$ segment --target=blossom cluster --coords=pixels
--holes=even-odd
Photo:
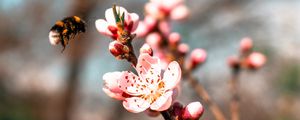
[[[123,101],[124,108],[129,111],[135,113],[139,113],[145,111],[155,113],[165,111],[167,111],[171,118],[178,117],[184,120],[191,119],[199,119],[204,110],[200,102],[192,103],[198,106],[190,105],[180,108],[181,110],[180,114],[173,114],[175,109],[171,109],[175,105],[174,102],[179,92],[180,84],[182,73],[180,62],[178,64],[177,59],[168,59],[163,57],[164,53],[159,53],[159,46],[154,42],[160,40],[154,35],[158,33],[158,37],[167,35],[171,44],[175,47],[181,49],[177,52],[183,54],[189,50],[188,45],[184,44],[180,44],[180,37],[179,33],[169,33],[165,31],[164,35],[156,32],[155,33],[153,28],[158,27],[158,23],[169,25],[160,18],[153,16],[149,13],[149,16],[145,17],[148,26],[143,28],[141,26],[145,25],[143,21],[139,21],[139,16],[134,13],[129,13],[125,8],[118,6],[112,6],[114,7],[106,10],[105,15],[106,19],[100,19],[95,22],[97,30],[102,34],[109,37],[113,40],[109,45],[109,49],[113,56],[119,59],[126,59],[131,62],[136,71],[137,74],[130,71],[114,72],[110,72],[103,75],[104,84],[103,91],[109,96],[115,99]],[[181,9],[184,7],[181,0],[172,2],[167,2],[167,0],[159,1],[152,0],[148,4],[156,5],[161,10],[161,14],[164,14],[164,18],[171,16],[173,19],[172,11],[176,11],[176,9]],[[140,54],[137,59],[134,53],[131,43],[135,36],[142,37],[141,30],[148,32],[143,35],[147,35],[146,40],[147,41],[140,49]],[[198,52],[193,54],[194,64],[198,64],[200,62],[205,60],[206,54],[203,56],[198,54]],[[136,59],[136,62],[129,60],[127,59]],[[203,49],[200,53],[205,52]],[[149,41],[149,37],[153,37]],[[162,75],[161,71],[165,71]],[[163,26],[160,28],[167,28]]]
[[[255,70],[260,68],[265,64],[266,60],[266,58],[262,53],[253,51],[253,42],[251,38],[247,37],[246,37],[242,39],[240,43],[240,47],[239,56],[230,56],[228,59],[228,64],[231,68],[235,69],[239,69],[241,68]]]
[[[104,84],[103,91],[109,96],[117,100],[121,100],[124,108],[129,111],[135,113],[146,112],[150,116],[157,116],[160,111],[165,119],[192,120],[196,120],[200,118],[204,112],[204,108],[200,102],[192,102],[185,106],[175,100],[180,90],[180,82],[182,78],[193,78],[190,73],[206,61],[207,57],[206,51],[200,48],[196,48],[190,52],[189,57],[186,58],[190,48],[187,44],[181,42],[182,36],[177,32],[172,32],[170,24],[170,20],[181,20],[186,19],[189,15],[189,10],[184,4],[184,0],[150,0],[145,6],[145,11],[146,15],[142,21],[136,13],[129,13],[125,8],[115,5],[111,8],[106,10],[105,15],[105,19],[100,19],[95,22],[97,30],[102,34],[109,37],[113,40],[109,45],[109,50],[116,59],[125,59],[130,62],[136,71],[135,72],[127,71],[110,72],[103,75]],[[241,68],[250,69],[257,69],[263,66],[266,61],[266,57],[262,54],[258,52],[254,52],[251,38],[245,38],[241,41],[240,48],[240,53],[238,57],[229,57],[228,62],[229,66],[236,70]],[[145,43],[140,49],[138,58],[136,56],[132,44],[133,38],[145,38]],[[199,92],[210,105],[212,104],[208,95],[201,85],[196,87]],[[221,115],[220,111],[214,112],[217,108],[213,106],[211,111],[217,115]],[[191,84],[198,83],[192,80]]]

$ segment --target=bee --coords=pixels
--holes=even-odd
[[[63,52],[71,39],[74,39],[75,36],[80,33],[84,33],[86,30],[86,25],[85,21],[84,21],[80,18],[76,16],[70,16],[72,17],[67,17],[62,20],[57,21],[54,26],[50,29],[49,36],[49,40],[52,45],[56,45],[60,43],[63,47],[62,51],[60,52]]]

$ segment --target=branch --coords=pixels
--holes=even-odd
[[[213,114],[216,119],[217,120],[225,120],[224,114],[222,112],[216,103],[211,100],[211,98],[208,93],[203,86],[199,83],[197,79],[192,76],[191,72],[187,72],[186,76],[188,79],[188,81],[195,91],[196,93],[197,91],[198,96],[201,97],[208,106],[210,110]]]

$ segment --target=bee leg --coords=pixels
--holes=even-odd
[[[62,51],[60,52],[63,53],[64,49],[65,51],[66,43],[64,38],[61,34],[61,44],[63,47]]]
[[[71,37],[71,39],[74,39],[75,38],[75,34],[72,34]]]

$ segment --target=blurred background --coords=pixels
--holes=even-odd
[[[155,120],[164,119],[160,116],[152,118],[143,113],[137,114],[130,113],[125,110],[120,102],[108,97],[102,90],[102,75],[107,72],[127,70],[131,68],[126,61],[118,61],[108,52],[108,46],[110,39],[98,33],[94,25],[95,19],[104,18],[104,11],[114,3],[123,6],[129,11],[138,13],[143,19],[143,6],[148,0],[22,0],[0,0],[0,7],[0,120],[142,120]],[[230,97],[228,83],[230,76],[230,70],[226,63],[227,57],[238,53],[240,39],[246,36],[253,38],[256,51],[264,53],[268,59],[266,66],[257,71],[245,71],[240,75],[241,111],[241,120],[300,120],[300,49],[300,1],[292,0],[187,0],[186,4],[191,9],[191,16],[185,22],[172,22],[172,30],[182,34],[183,42],[188,43],[191,48],[205,48],[208,52],[208,61],[194,73],[223,111],[229,119],[229,103]],[[64,53],[60,53],[61,46],[54,47],[49,44],[48,35],[50,29],[56,21],[71,15],[77,15],[86,20],[88,28],[86,34],[80,34],[66,49]],[[182,92],[178,99],[185,104],[194,101],[201,101],[194,91],[190,89],[188,83],[182,82]],[[206,110],[202,119],[207,120],[214,119],[210,111]],[[139,48],[145,40],[137,39],[134,43],[135,48]]]

